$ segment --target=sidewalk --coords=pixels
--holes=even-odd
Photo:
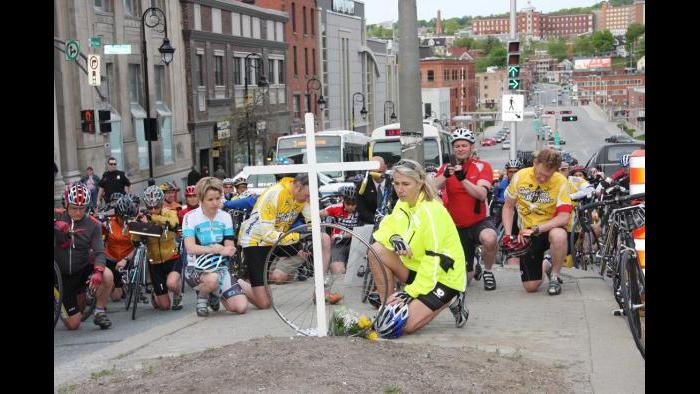
[[[447,310],[418,333],[397,340],[408,343],[423,343],[449,347],[466,346],[533,359],[562,370],[575,382],[574,392],[616,393],[623,392],[642,393],[645,389],[645,364],[634,344],[624,318],[612,316],[611,312],[616,306],[609,283],[602,280],[599,274],[564,268],[562,294],[554,297],[546,295],[546,280],[538,293],[528,294],[522,289],[518,267],[496,267],[495,271],[498,287],[495,291],[485,292],[482,282],[474,282],[468,289],[469,321],[464,329],[455,329],[452,315]],[[287,337],[295,335],[272,310],[260,311],[253,308],[245,315],[215,313],[205,319],[196,317],[194,313],[103,348],[89,355],[57,366],[54,370],[54,387],[90,378],[91,373],[115,367],[119,369],[138,365],[144,360],[190,353],[260,337]]]

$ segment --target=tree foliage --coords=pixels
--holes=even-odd
[[[552,40],[548,42],[548,52],[551,57],[556,58],[559,62],[567,58],[567,50],[566,41],[562,38],[556,40]]]
[[[614,38],[611,32],[607,30],[602,31],[597,31],[592,34],[591,38],[593,47],[594,47],[596,54],[600,55],[611,52],[614,46]]]
[[[574,56],[578,57],[591,56],[594,54],[595,50],[593,46],[592,40],[590,36],[580,36],[575,40],[573,44],[573,48]]]
[[[367,25],[367,33],[368,37],[371,37],[383,39],[391,39],[393,35],[392,36],[393,30],[391,29],[387,29],[380,25]]]

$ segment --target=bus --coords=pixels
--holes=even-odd
[[[432,165],[438,168],[445,162],[449,162],[449,156],[452,152],[451,138],[451,134],[441,128],[436,127],[428,121],[423,121],[424,155],[424,166]],[[379,155],[384,159],[388,169],[401,159],[400,127],[400,123],[394,123],[377,128],[372,133],[370,144],[372,155]]]
[[[353,131],[345,130],[328,130],[315,133],[316,153],[318,163],[349,162],[366,161],[369,159],[368,152],[369,137],[364,134]],[[304,164],[306,161],[306,134],[297,134],[295,135],[282,136],[278,138],[276,154],[277,158],[290,158],[298,165],[300,155]],[[338,181],[344,181],[358,172],[356,171],[337,171],[324,173],[328,176]]]

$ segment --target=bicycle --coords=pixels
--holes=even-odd
[[[131,316],[132,320],[135,320],[137,306],[142,294],[148,285],[146,274],[148,266],[147,248],[145,240],[143,238],[137,241],[138,244],[134,253],[133,259],[127,271],[127,282],[125,283],[127,294],[125,301],[127,312],[132,305]],[[151,223],[128,222],[129,232],[133,235],[139,235],[149,237],[160,238],[164,230],[162,226]]]
[[[272,246],[266,258],[266,266],[264,280],[264,285],[272,303],[272,307],[280,318],[300,335],[309,336],[314,336],[318,334],[317,329],[315,296],[315,281],[297,281],[294,277],[297,270],[296,265],[308,264],[313,266],[313,255],[301,257],[289,250],[278,249],[279,241]],[[333,310],[341,305],[349,307],[358,313],[370,316],[375,310],[366,304],[357,301],[363,288],[362,283],[358,283],[357,276],[348,272],[339,275],[325,274],[324,290],[331,292],[340,291],[344,296],[342,304],[334,304],[326,303],[326,313],[328,318],[333,315]],[[369,247],[369,243],[347,228],[338,224],[321,223],[321,231],[336,229],[349,233],[354,241],[360,242],[377,260],[381,264],[379,256]],[[288,280],[272,282],[269,277],[275,269],[283,263],[283,259],[288,259],[284,262],[291,272],[288,276]],[[311,233],[311,224],[305,224],[291,229],[281,235],[279,239],[284,239],[291,233]],[[307,243],[313,240],[308,235],[303,242]],[[384,293],[384,300],[389,296],[388,287]],[[367,332],[366,328],[355,335],[363,335]],[[386,273],[381,269],[383,277],[386,283]],[[348,266],[352,265],[349,260]]]
[[[54,260],[54,323],[54,327],[56,327],[58,321],[61,316],[62,308],[63,286],[61,274],[58,264]]]

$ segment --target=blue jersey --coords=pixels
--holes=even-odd
[[[224,207],[227,209],[232,209],[252,211],[256,201],[257,201],[258,197],[257,195],[250,196],[233,200],[229,200],[224,202]]]
[[[494,197],[496,201],[503,203],[505,202],[505,198],[504,193],[505,191],[508,186],[509,182],[508,178],[504,177],[504,178],[494,189]]]
[[[184,217],[182,226],[184,238],[191,237],[195,237],[195,240],[198,245],[207,246],[216,243],[223,244],[223,241],[227,239],[234,240],[234,233],[231,216],[222,210],[218,210],[213,220],[205,216],[201,207],[199,207],[187,213]]]

